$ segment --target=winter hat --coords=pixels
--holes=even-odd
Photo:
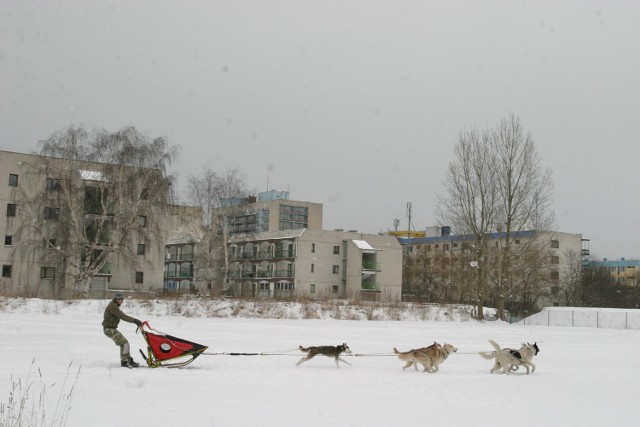
[[[115,300],[124,300],[124,295],[121,293],[116,293],[114,297]]]

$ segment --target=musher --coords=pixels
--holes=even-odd
[[[139,364],[134,361],[130,354],[130,348],[128,340],[119,332],[117,328],[120,320],[136,324],[139,328],[142,324],[141,320],[129,316],[122,312],[120,308],[124,300],[124,295],[121,293],[116,293],[114,298],[107,306],[104,312],[104,319],[102,323],[104,334],[115,342],[120,348],[120,358],[122,367],[133,368],[139,367]]]

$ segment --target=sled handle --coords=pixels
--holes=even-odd
[[[153,329],[150,325],[148,321],[143,321],[140,326],[137,327],[136,332],[137,334],[138,332],[139,331],[144,331],[144,326],[151,330]]]

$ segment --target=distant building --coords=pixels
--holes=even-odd
[[[67,297],[73,295],[74,289],[69,273],[71,263],[79,263],[87,253],[79,254],[77,259],[62,259],[59,253],[66,248],[68,236],[60,229],[61,217],[69,210],[63,205],[62,188],[56,176],[51,176],[47,170],[37,166],[43,164],[40,155],[0,151],[0,230],[4,244],[0,246],[0,263],[2,270],[0,281],[0,292],[6,295],[19,295],[47,297]],[[133,257],[112,256],[99,272],[91,278],[89,297],[107,297],[115,291],[143,293],[161,291],[163,286],[165,241],[171,224],[164,224],[165,219],[160,208],[167,203],[163,200],[149,206],[149,216],[141,214],[137,217],[137,231],[128,237],[132,240],[123,243],[133,248]],[[105,184],[102,175],[103,164],[86,162],[70,176],[77,184],[79,201],[76,210],[69,214],[76,215],[81,226],[90,227],[94,218],[109,216],[100,205],[98,198],[100,191],[98,183]],[[160,232],[151,238],[141,230],[153,228]],[[57,165],[65,163],[65,159],[48,158]],[[93,257],[101,251],[100,247],[93,250]],[[31,226],[36,221],[43,226],[38,228]],[[36,208],[34,200],[40,201]]]
[[[322,204],[303,201],[289,200],[289,192],[271,190],[259,193],[257,197],[227,199],[222,207],[215,209],[213,216],[226,216],[229,226],[229,234],[248,233],[257,233],[271,231],[301,229],[318,230],[322,229],[322,221],[323,209]]]
[[[174,205],[170,207],[167,217],[167,238],[165,248],[163,292],[192,293],[204,291],[203,287],[197,288],[197,252],[201,249],[200,244],[204,235],[204,230],[202,226],[202,209],[194,207]]]
[[[608,270],[615,284],[629,286],[640,286],[640,260],[620,258],[619,260],[608,260],[606,258],[600,261],[589,261],[588,267],[595,268],[603,268]]]
[[[473,278],[474,271],[480,263],[495,263],[499,254],[504,248],[506,233],[497,231],[489,234],[484,259],[477,259],[473,245],[474,239],[473,235],[453,235],[449,226],[429,227],[425,229],[425,237],[417,238],[398,238],[403,248],[403,263],[405,267],[405,276],[406,292],[411,286],[407,285],[412,272],[418,271],[418,280],[431,282],[423,285],[431,292],[439,285],[443,295],[450,299],[452,295],[459,295],[461,302],[474,303],[474,295],[465,295],[462,290]],[[568,277],[572,268],[572,257],[579,259],[589,255],[588,241],[579,234],[556,232],[540,232],[533,230],[512,233],[511,241],[516,249],[523,247],[533,238],[546,243],[549,252],[545,252],[545,259],[535,261],[539,269],[537,274],[544,273],[537,280],[537,285],[545,289],[542,297],[532,300],[534,296],[525,291],[512,298],[512,308],[520,308],[531,303],[538,307],[560,304],[558,297],[561,281]],[[487,300],[487,305],[493,305],[493,301]]]
[[[231,261],[229,276],[229,292],[235,295],[269,298],[334,298],[385,301],[401,301],[402,255],[400,244],[394,236],[364,234],[355,232],[297,229],[275,231],[253,234],[238,234],[232,237],[229,244]]]

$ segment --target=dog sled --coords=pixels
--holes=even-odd
[[[208,347],[203,345],[172,336],[153,329],[146,320],[138,329],[141,333],[147,345],[147,354],[140,350],[141,355],[150,368],[164,367],[167,368],[174,368],[187,366],[208,349]]]

